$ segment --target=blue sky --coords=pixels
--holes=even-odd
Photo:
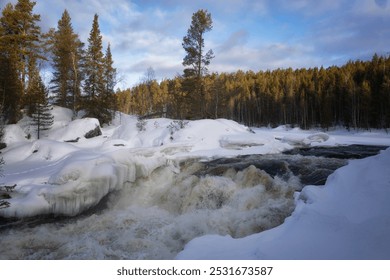
[[[139,82],[148,67],[153,67],[157,79],[171,78],[183,71],[182,60],[185,54],[181,44],[191,22],[191,15],[199,9],[206,9],[211,13],[213,21],[213,30],[206,34],[205,44],[207,49],[213,49],[215,56],[209,67],[209,71],[222,72],[232,72],[240,69],[254,71],[281,68],[291,68],[340,65],[351,59],[369,59],[375,53],[388,56],[390,49],[390,0],[260,0],[256,1],[246,0],[160,0],[114,0],[36,0],[35,12],[41,14],[43,31],[56,26],[65,7],[71,15],[74,30],[80,35],[81,41],[86,42],[91,28],[94,14],[98,14],[105,47],[110,41],[114,62],[121,80],[119,87],[124,88],[129,87]],[[0,0],[0,9],[8,2],[16,3],[16,0]]]

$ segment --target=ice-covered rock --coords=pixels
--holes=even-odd
[[[221,137],[220,141],[219,141],[222,148],[230,149],[234,149],[238,150],[250,147],[262,146],[270,143],[275,139],[273,139],[269,137],[257,134],[253,134],[248,132],[249,133],[235,135],[225,136]]]
[[[330,138],[328,134],[320,132],[317,133],[306,135],[290,135],[279,138],[278,139],[285,143],[287,143],[293,146],[299,146],[306,147],[317,143],[321,143],[326,142]]]

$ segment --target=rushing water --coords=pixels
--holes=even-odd
[[[48,217],[14,221],[5,220],[0,228],[0,258],[5,259],[171,259],[193,238],[206,234],[230,235],[237,238],[263,231],[281,224],[294,208],[294,193],[309,184],[323,185],[328,175],[347,163],[348,158],[359,158],[377,153],[382,147],[350,146],[341,148],[319,148],[294,150],[285,154],[271,155],[255,155],[232,158],[224,158],[211,161],[188,160],[180,163],[180,172],[176,173],[169,168],[163,167],[156,170],[147,178],[140,178],[134,183],[129,183],[120,191],[112,193],[96,207],[81,215],[72,218]]]

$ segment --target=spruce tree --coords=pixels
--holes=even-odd
[[[93,117],[98,118],[100,122],[105,122],[105,114],[101,107],[102,105],[101,100],[104,95],[106,88],[104,80],[104,70],[105,62],[102,45],[102,34],[101,36],[98,20],[98,15],[95,14],[91,31],[88,40],[88,48],[86,52],[84,70],[85,76],[84,89],[85,97],[83,106],[87,117]]]
[[[110,93],[110,94],[114,93],[114,88],[116,84],[116,68],[113,67],[114,62],[112,57],[110,44],[109,43],[105,53],[104,62],[104,81],[106,88],[105,86],[106,91]]]
[[[74,33],[69,14],[66,9],[63,13],[61,18],[58,22],[57,31],[53,30],[49,35],[49,43],[52,54],[53,79],[51,81],[52,86],[50,88],[56,97],[55,102],[57,105],[71,109],[72,109],[75,115],[80,103],[80,91],[82,76],[81,70],[83,53],[83,44],[79,39],[78,35]]]
[[[33,79],[33,81],[31,81],[30,94],[35,96],[34,100],[35,102],[34,107],[34,111],[32,114],[32,123],[35,127],[37,132],[37,137],[39,140],[41,136],[41,132],[49,129],[53,126],[54,118],[51,112],[52,108],[48,102],[48,91],[43,82],[40,75],[38,73]]]
[[[109,43],[104,58],[104,81],[105,89],[102,98],[99,98],[101,107],[104,113],[103,118],[103,123],[109,123],[112,119],[113,114],[117,108],[114,88],[116,84],[116,68],[113,67],[113,62],[110,45]]]

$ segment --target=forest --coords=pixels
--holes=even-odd
[[[83,111],[83,116],[98,118],[101,124],[109,124],[117,111],[137,115],[141,118],[165,117],[179,119],[224,118],[231,119],[249,126],[275,126],[286,124],[306,129],[314,127],[326,129],[337,126],[342,126],[351,129],[390,129],[390,56],[373,54],[371,61],[352,60],[341,66],[321,67],[296,69],[288,68],[271,70],[210,73],[207,68],[214,56],[212,49],[205,53],[203,34],[213,29],[211,15],[204,9],[193,14],[192,23],[182,45],[187,54],[183,61],[183,74],[157,81],[152,64],[138,84],[126,89],[117,89],[117,74],[109,43],[104,52],[98,14],[94,16],[87,44],[83,43],[73,29],[69,13],[65,9],[56,27],[43,34],[39,26],[40,16],[32,11],[36,3],[29,0],[18,0],[17,5],[7,4],[0,13],[0,92],[2,116],[7,124],[16,123],[27,113],[39,129],[48,129],[51,123],[50,106],[57,105],[71,109],[75,117]],[[44,63],[49,64],[53,72],[49,84],[44,84],[40,74]]]
[[[337,126],[341,126],[351,129],[369,129],[374,128],[385,129],[390,127],[390,58],[381,56],[375,54],[370,61],[350,61],[342,66],[334,66],[326,68],[293,69],[289,68],[255,72],[251,71],[239,71],[232,73],[214,73],[206,75],[203,80],[204,95],[203,99],[194,98],[183,89],[186,83],[185,78],[179,77],[164,80],[159,83],[155,80],[145,81],[131,88],[124,90],[118,90],[116,94],[120,111],[143,116],[154,115],[180,119],[193,119],[199,118],[196,103],[204,102],[206,109],[206,118],[227,118],[251,126],[277,126],[281,124],[288,124],[306,129],[316,127],[326,129]]]
[[[72,27],[71,18],[67,10],[65,10],[58,22],[57,28],[52,28],[46,33],[42,32],[39,24],[41,16],[32,12],[36,3],[28,0],[19,0],[14,6],[10,2],[3,8],[0,18],[0,92],[2,116],[5,123],[12,124],[17,122],[26,115],[32,118],[32,125],[37,128],[38,139],[41,130],[48,130],[54,121],[50,111],[52,105],[56,105],[71,109],[76,118],[81,111],[84,117],[97,117],[102,124],[109,124],[116,109],[115,86],[116,73],[109,43],[104,53],[102,36],[100,31],[98,14],[94,16],[86,47]],[[52,69],[51,79],[48,85],[43,82],[42,70]],[[43,68],[45,64],[51,66]]]

